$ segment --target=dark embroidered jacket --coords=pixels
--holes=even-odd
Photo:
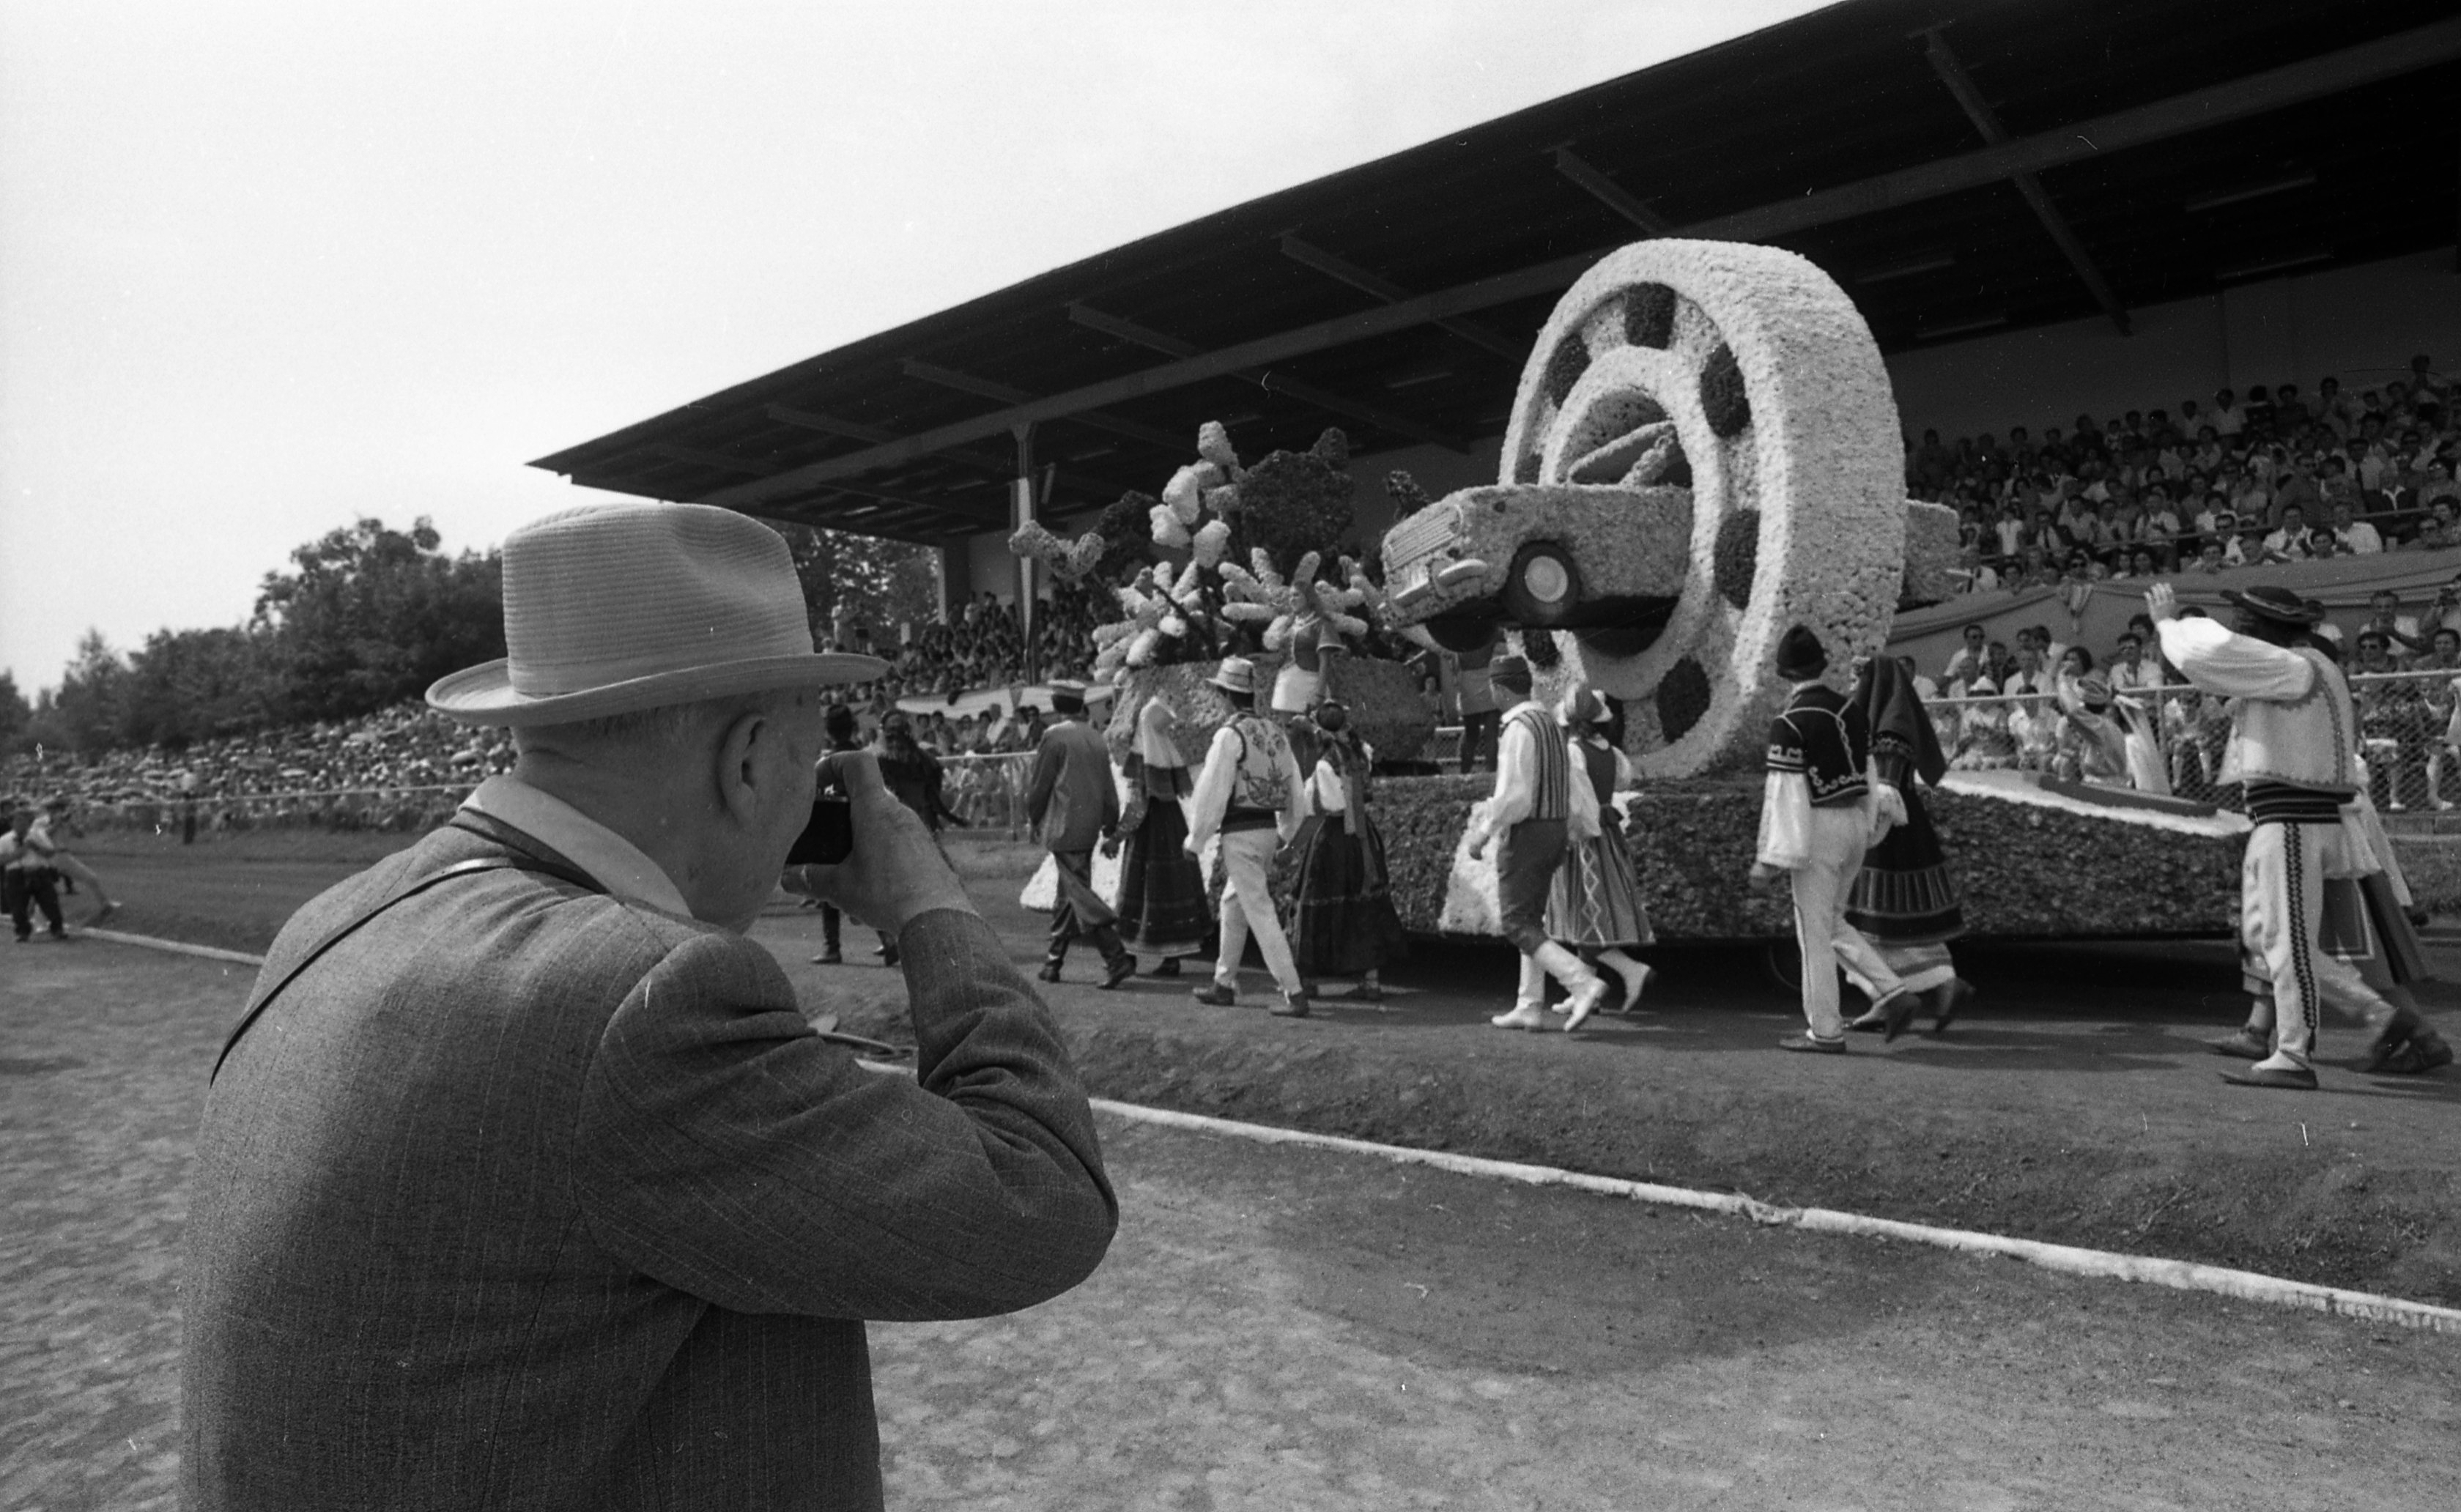
[[[1870,752],[1870,736],[1861,710],[1826,685],[1812,684],[1797,690],[1771,725],[1766,768],[1771,773],[1801,773],[1807,777],[1813,806],[1841,806],[1860,801],[1868,791],[1864,766]]]

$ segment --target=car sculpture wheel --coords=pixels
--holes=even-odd
[[[1795,623],[1818,632],[1836,670],[1883,645],[1897,603],[1906,539],[1901,435],[1889,379],[1868,328],[1844,292],[1813,264],[1787,251],[1744,244],[1658,240],[1623,247],[1593,266],[1565,295],[1539,334],[1516,394],[1502,452],[1501,485],[1623,485],[1637,508],[1627,536],[1634,551],[1663,551],[1672,533],[1689,540],[1688,562],[1656,564],[1677,589],[1671,610],[1631,625],[1576,630],[1590,682],[1627,702],[1627,745],[1645,776],[1685,776],[1755,758],[1768,720],[1787,692],[1772,669],[1777,640]]]

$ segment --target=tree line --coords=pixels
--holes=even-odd
[[[447,672],[504,654],[500,551],[445,553],[428,518],[398,530],[371,516],[293,549],[286,568],[266,574],[248,620],[231,628],[157,630],[135,650],[120,652],[90,629],[56,684],[28,698],[10,674],[0,672],[0,754],[64,749],[88,756],[113,748],[185,745],[300,723],[353,717],[415,697]],[[818,639],[843,619],[884,627],[930,617],[937,597],[931,551],[922,547],[783,523]]]

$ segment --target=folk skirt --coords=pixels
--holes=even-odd
[[[1309,821],[1295,847],[1291,926],[1288,930],[1295,967],[1302,976],[1356,976],[1401,959],[1406,952],[1406,937],[1390,899],[1380,840],[1370,822],[1354,833],[1343,815],[1327,815]]]
[[[1546,930],[1552,939],[1573,948],[1604,948],[1647,946],[1655,940],[1638,891],[1636,870],[1617,817],[1611,808],[1601,836],[1570,846],[1550,888]]]
[[[1184,851],[1188,829],[1179,800],[1149,796],[1143,821],[1124,841],[1117,926],[1124,945],[1131,952],[1167,957],[1192,955],[1200,949],[1213,924],[1199,862]]]
[[[1911,781],[1900,790],[1908,816],[1867,852],[1863,867],[1853,882],[1847,904],[1846,919],[1876,945],[1887,948],[1943,944],[1964,933],[1960,899],[1921,791]]]

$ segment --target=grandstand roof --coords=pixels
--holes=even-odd
[[[1848,0],[1796,19],[1142,239],[745,382],[534,462],[595,488],[724,505],[880,536],[929,542],[1003,526],[1014,424],[1034,421],[1037,464],[1056,464],[1050,508],[1079,510],[1157,482],[1189,456],[1201,421],[1226,420],[1245,452],[1307,444],[1325,424],[1343,425],[1360,451],[1497,435],[1530,340],[1559,292],[1606,249],[1658,233],[1772,243],[1811,257],[1848,288],[1887,351],[2016,329],[2199,295],[2227,285],[2451,244],[2461,206],[2461,16],[2444,0]]]

